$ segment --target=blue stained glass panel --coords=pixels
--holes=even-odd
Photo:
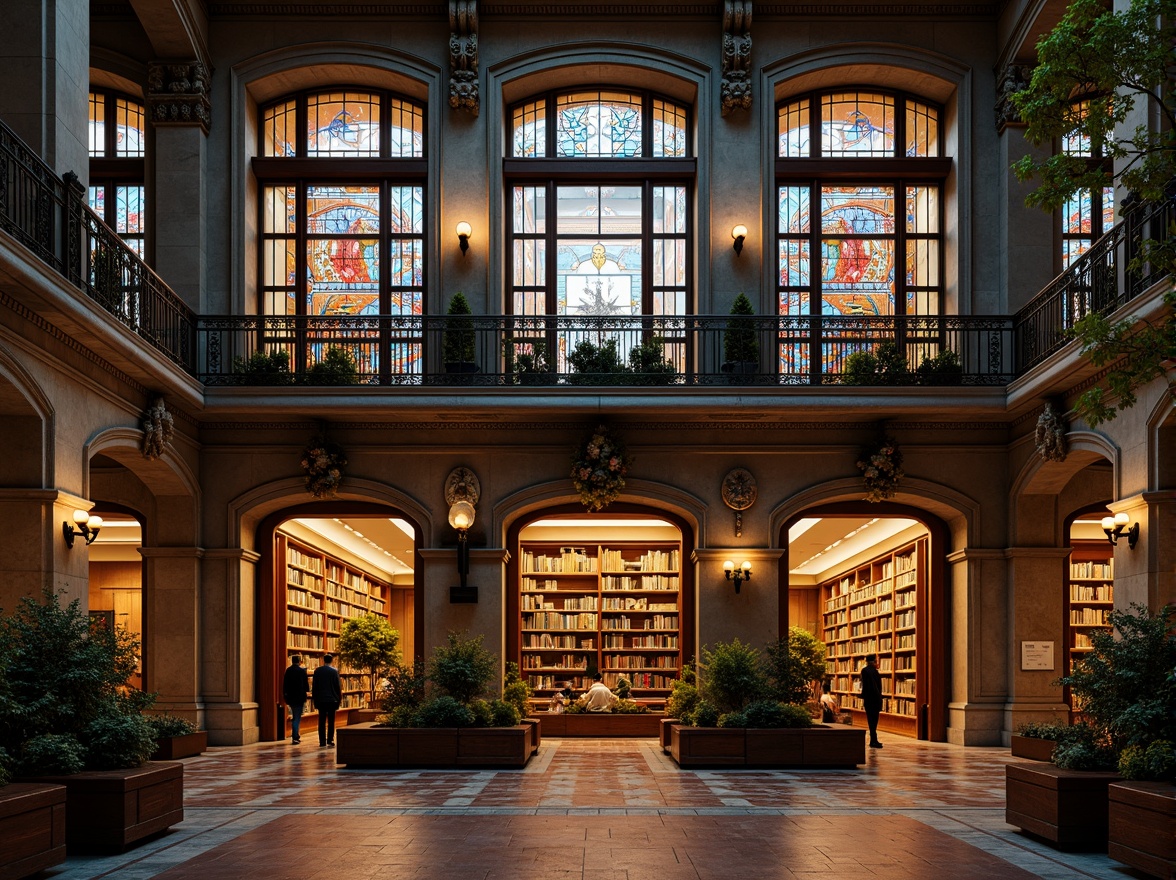
[[[807,98],[782,106],[778,113],[778,156],[782,158],[802,158],[811,156],[810,139],[810,104]]]
[[[827,157],[840,157],[893,156],[895,152],[895,102],[891,96],[878,94],[851,92],[825,95],[822,99],[822,154]]]
[[[377,187],[330,185],[307,187],[307,231],[313,235],[343,235],[376,234],[379,230],[379,191]]]
[[[821,231],[826,234],[849,235],[865,235],[894,234],[894,191],[892,187],[864,187],[823,187],[821,191]]]
[[[564,157],[610,158],[615,157],[631,158],[642,155],[642,101],[640,95],[606,92],[566,94],[557,100],[556,119],[556,155]]]
[[[781,234],[807,234],[810,230],[810,191],[808,186],[781,186],[779,190],[778,213],[778,226]]]
[[[313,157],[378,157],[380,153],[380,104],[377,96],[364,93],[337,92],[312,95],[307,98],[307,155]]]
[[[512,140],[512,156],[516,158],[541,158],[546,156],[546,100],[541,100],[516,107],[512,114],[513,135]]]
[[[1110,230],[1115,224],[1115,208],[1114,187],[1104,187],[1102,191],[1102,230],[1104,233]]]
[[[805,240],[782,240],[779,244],[780,248],[779,259],[779,283],[781,287],[808,287],[810,283],[811,272],[809,247],[809,242]]]
[[[106,192],[105,187],[97,186],[92,186],[88,188],[88,205],[93,210],[101,217],[105,217],[105,196]]]

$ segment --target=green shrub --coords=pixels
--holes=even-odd
[[[743,713],[745,717],[747,727],[768,729],[782,727],[784,716],[782,704],[776,700],[767,699],[754,701],[748,704]]]
[[[1081,770],[1114,770],[1117,763],[1116,752],[1108,738],[1100,731],[1090,724],[1081,723],[1069,726],[1058,740],[1053,753],[1053,761],[1060,769]]]
[[[693,711],[699,700],[698,689],[692,684],[681,679],[674,682],[666,704],[666,714],[670,717],[681,719]]]
[[[1176,781],[1176,746],[1169,740],[1158,740],[1146,746],[1129,746],[1121,752],[1117,771],[1125,778],[1131,780],[1158,781]]]
[[[447,635],[447,644],[436,648],[428,665],[428,678],[434,684],[461,703],[467,703],[482,695],[497,674],[497,657],[483,646],[483,637],[470,638],[452,632]]]
[[[759,342],[754,321],[754,308],[749,298],[743,293],[739,293],[733,302],[730,311],[731,318],[728,322],[723,338],[724,361],[734,363],[757,363],[759,359]]]
[[[474,722],[474,716],[470,708],[449,695],[442,695],[427,701],[414,713],[413,726],[422,728],[441,727],[471,727]]]
[[[622,376],[628,371],[620,356],[616,338],[608,338],[599,346],[586,339],[580,340],[566,359],[574,372],[567,377],[568,383],[574,385],[594,385],[623,384]]]
[[[842,368],[841,379],[843,384],[858,385],[899,385],[909,381],[906,358],[903,356],[894,342],[887,341],[880,344],[872,350],[863,350],[855,352],[846,357]]]
[[[419,707],[415,705],[399,705],[377,718],[377,726],[382,726],[400,728],[416,727],[416,717]]]
[[[749,702],[763,696],[767,687],[760,651],[736,638],[728,643],[719,643],[702,651],[701,674],[702,681],[701,694],[721,712],[738,711]]]
[[[516,662],[510,661],[506,663],[502,700],[514,706],[520,718],[525,717],[531,713],[530,701],[534,693],[530,685],[521,678],[519,667]]]
[[[414,710],[425,701],[426,679],[423,664],[417,661],[412,666],[396,663],[384,671],[384,683],[380,696],[380,708],[385,713],[394,713],[399,707]]]
[[[162,739],[188,735],[197,731],[196,725],[184,718],[165,713],[164,714],[145,716],[145,720],[151,728],[156,739]]]
[[[961,384],[962,376],[962,367],[958,353],[951,350],[945,349],[936,355],[925,358],[916,370],[916,379],[920,385],[932,386]]]
[[[0,748],[0,787],[6,785],[11,781],[14,762],[11,756],[2,748]]]
[[[112,705],[110,711],[91,720],[82,733],[81,739],[86,748],[86,768],[97,770],[105,770],[139,766],[148,761],[157,747],[156,736],[151,724],[143,716],[135,714],[121,714]]]
[[[785,704],[780,706],[779,718],[780,722],[779,726],[783,728],[807,728],[813,726],[814,722],[813,716],[806,707],[792,704]]]
[[[618,699],[611,708],[612,714],[646,714],[650,712],[648,707],[629,699]]]
[[[698,703],[689,717],[689,721],[683,720],[686,723],[699,727],[717,727],[720,715],[718,708],[712,703],[702,698]]]
[[[587,712],[586,706],[574,700],[566,706],[564,710],[564,714],[583,714]]]
[[[443,351],[443,360],[445,364],[463,364],[476,362],[476,339],[471,307],[463,293],[459,291],[451,298],[444,327],[442,347]]]
[[[490,726],[499,727],[509,727],[517,725],[521,722],[521,716],[516,706],[502,699],[496,699],[489,704],[491,712],[491,719]]]
[[[288,385],[293,383],[294,377],[290,370],[290,360],[287,352],[278,350],[271,352],[257,351],[247,358],[235,358],[233,362],[233,374],[242,377],[243,384],[256,385]]]
[[[673,364],[665,358],[664,337],[654,336],[629,351],[629,371],[633,374],[631,382],[638,385],[665,385],[672,384],[676,375],[676,370]]]
[[[39,776],[66,775],[80,772],[85,769],[86,761],[85,748],[73,734],[42,734],[24,741],[17,764],[19,776]]]
[[[745,728],[749,726],[747,717],[745,713],[740,711],[735,711],[720,715],[717,722],[718,728]]]
[[[769,645],[764,652],[764,671],[767,681],[767,692],[775,701],[788,704],[803,704],[810,699],[814,683],[826,675],[826,649],[823,643],[806,630],[799,627],[791,627],[787,636]]]
[[[1068,725],[1064,725],[1056,723],[1032,722],[1027,722],[1019,726],[1018,732],[1019,736],[1053,741],[1057,741],[1064,733]]]
[[[469,703],[467,707],[470,711],[472,718],[472,727],[486,727],[493,726],[493,715],[491,704],[487,701],[480,698]]]
[[[359,380],[358,364],[352,353],[343,348],[333,346],[328,348],[322,360],[311,365],[306,371],[307,383],[314,385],[328,385],[332,386],[356,384]]]

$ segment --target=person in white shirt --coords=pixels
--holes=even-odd
[[[594,683],[585,694],[581,696],[578,702],[586,707],[588,712],[606,712],[610,711],[617,698],[607,686],[603,684],[601,673],[596,673],[594,677]]]

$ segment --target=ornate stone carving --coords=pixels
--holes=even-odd
[[[752,43],[751,36],[752,0],[724,0],[723,23],[721,101],[721,112],[724,117],[734,110],[750,110],[752,105],[752,92],[750,63]]]
[[[144,411],[142,422],[142,426],[144,434],[141,449],[144,458],[151,460],[161,457],[174,435],[174,421],[172,415],[167,412],[163,398],[157,398],[151,406]]]
[[[155,125],[199,125],[206,135],[211,124],[210,81],[208,72],[201,62],[178,63],[155,62],[149,64],[147,101],[150,117]]]
[[[742,537],[742,511],[750,508],[756,501],[758,494],[757,484],[753,475],[747,470],[743,468],[736,468],[729,472],[724,479],[722,486],[722,497],[725,504],[735,511],[735,537]]]
[[[444,487],[444,495],[447,506],[452,506],[456,500],[464,500],[476,506],[480,496],[480,481],[473,471],[463,466],[459,466],[448,475]]]
[[[449,0],[449,15],[451,31],[450,42],[450,90],[449,103],[452,108],[465,110],[477,116],[480,108],[478,77],[478,37],[477,0]]]
[[[1038,418],[1035,431],[1035,445],[1038,453],[1045,461],[1064,461],[1068,453],[1068,447],[1066,437],[1067,426],[1062,414],[1055,409],[1052,402],[1047,401],[1042,412]]]
[[[997,99],[995,107],[995,120],[998,133],[1002,132],[1008,125],[1024,125],[1011,100],[1012,95],[1022,91],[1028,86],[1033,70],[1032,66],[1013,62],[997,73]]]

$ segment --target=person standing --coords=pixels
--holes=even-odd
[[[868,654],[866,658],[866,664],[861,670],[860,675],[862,700],[870,735],[869,746],[873,748],[882,748],[883,744],[878,740],[877,727],[883,703],[881,675],[877,667],[877,658],[875,654]]]
[[[283,698],[290,712],[291,724],[292,744],[300,744],[300,723],[310,686],[308,674],[302,664],[302,657],[294,654],[291,658],[291,664],[285,672],[283,682]]]
[[[332,665],[333,654],[324,654],[322,665],[315,669],[313,675],[311,693],[313,704],[318,713],[318,728],[320,747],[334,745],[335,714],[339,708],[342,696],[341,680],[338,670]]]

